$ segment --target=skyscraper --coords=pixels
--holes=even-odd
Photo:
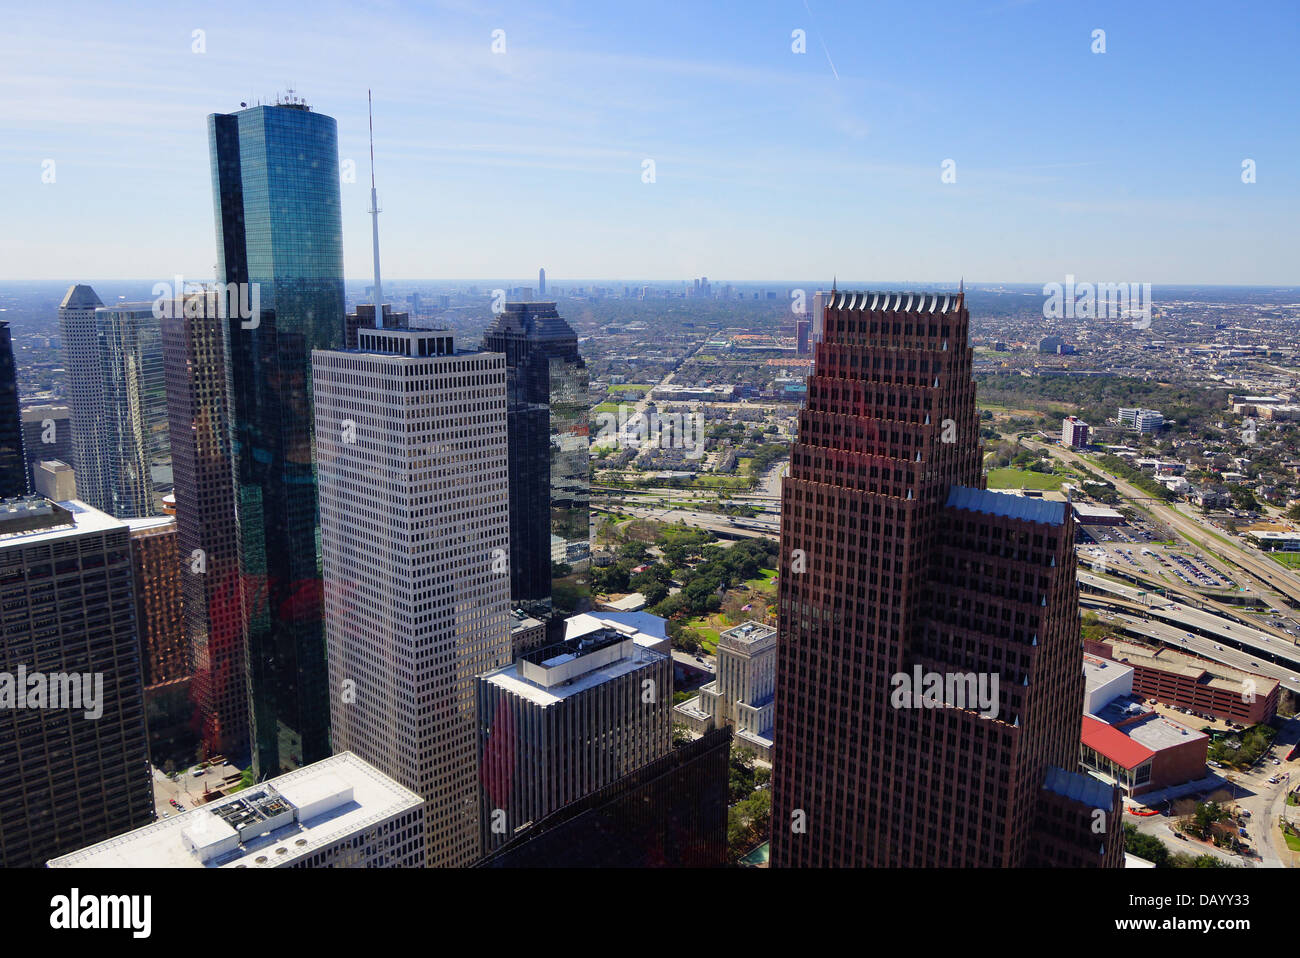
[[[518,831],[670,752],[673,666],[671,655],[647,647],[655,639],[634,637],[634,627],[601,628],[566,641],[524,653],[515,662],[481,676],[478,681],[479,750],[481,773],[481,828],[484,855],[513,839]]]
[[[276,104],[208,116],[218,250],[217,280],[259,309],[227,309],[226,364],[228,380],[250,692],[254,766],[259,776],[273,775],[329,755],[329,708],[321,607],[310,351],[341,347],[344,334],[344,298],[337,123],[291,95]]]
[[[588,370],[578,351],[576,334],[557,312],[555,303],[507,303],[502,313],[484,335],[483,348],[505,354],[508,373],[510,491],[511,600],[527,607],[550,607],[552,561],[583,569],[590,558],[589,525],[590,480],[589,448]]]
[[[111,511],[111,496],[107,487],[99,425],[104,403],[102,361],[95,312],[103,303],[89,285],[77,284],[70,287],[59,307],[58,313],[61,345],[69,400],[72,410],[72,426],[78,493],[81,500],[100,510]]]
[[[48,859],[151,822],[154,815],[153,797],[127,525],[76,500],[59,505],[37,496],[0,501],[0,605],[4,610],[4,641],[0,643],[0,867],[39,867]]]
[[[25,461],[22,422],[19,406],[19,394],[10,328],[8,322],[0,322],[0,496],[5,498],[25,495],[29,489],[29,476]]]
[[[120,518],[163,515],[162,498],[172,491],[173,479],[161,340],[160,321],[151,302],[101,307],[94,312],[101,355],[103,408],[96,410],[97,433],[108,500],[104,510]]]
[[[546,293],[546,273],[544,268],[539,268],[538,289],[538,296],[544,298]]]
[[[60,330],[71,406],[78,495],[87,504],[120,518],[162,515],[162,498],[171,491],[172,477],[159,327],[152,303],[119,304],[105,308],[88,285],[71,286],[59,308]]]
[[[466,866],[480,855],[475,700],[477,677],[510,661],[507,464],[505,359],[497,352],[456,352],[451,334],[444,330],[361,329],[358,351],[316,350],[312,354],[333,747],[350,750],[425,799],[425,846],[430,866]]]
[[[202,295],[203,309],[177,309],[161,321],[165,374],[175,478],[177,552],[180,563],[185,638],[193,670],[191,694],[199,719],[198,735],[210,754],[244,755],[249,749],[249,707],[234,487],[226,385],[227,377],[224,348],[225,320],[219,316],[214,296]]]
[[[1095,784],[1077,771],[1084,682],[1071,526],[1064,505],[985,491],[964,295],[832,291],[826,296],[824,331],[783,490],[772,846],[773,866],[1012,866],[1068,863],[1115,866],[1122,860],[1118,792]]]

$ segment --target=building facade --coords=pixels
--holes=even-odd
[[[56,504],[37,496],[0,502],[0,608],[4,608],[0,668],[0,867],[39,867],[50,858],[144,825],[153,819],[154,807],[128,526],[78,501]]]
[[[177,527],[175,517],[161,517],[123,520],[129,528],[138,633],[141,647],[141,663],[151,751],[155,765],[161,765],[167,757],[187,764],[194,753],[191,725],[192,712],[188,706],[191,674],[189,646],[186,637],[182,607],[182,567],[177,548]]]
[[[76,466],[72,432],[72,409],[66,405],[38,405],[22,409],[23,444],[27,462],[29,483],[34,491],[35,474],[38,464],[43,461],[56,460],[63,462],[75,470]]]
[[[0,322],[0,499],[27,495],[31,487],[31,476],[25,460],[23,421],[19,406],[19,394],[10,327],[7,322]]]
[[[479,762],[481,770],[481,835],[485,855],[512,839],[518,831],[666,754],[671,749],[672,656],[650,649],[623,630],[606,628],[526,653],[510,665],[483,675],[478,682]]]
[[[962,294],[849,292],[832,289],[825,306],[825,327],[783,490],[771,858],[772,866],[1020,866],[1041,863],[1033,838],[1040,803],[1071,802],[1075,817],[1116,808],[1117,792],[1097,807],[1092,792],[1058,784],[1077,780],[1083,681],[1072,528],[1063,505],[985,491],[967,312]],[[1106,836],[1094,836],[1087,862],[1117,866],[1122,854],[1119,815],[1109,815]]]
[[[249,695],[240,582],[239,546],[229,425],[224,340],[226,330],[214,297],[206,295],[186,299],[202,308],[176,309],[162,321],[165,378],[175,478],[175,509],[178,565],[181,579],[184,639],[193,675],[189,691],[194,706],[196,733],[208,753],[244,757],[249,751]]]
[[[103,374],[103,408],[95,411],[108,499],[108,512],[120,518],[163,515],[163,498],[172,492],[173,479],[160,324],[152,302],[102,307],[96,310]]]
[[[1132,690],[1135,694],[1202,715],[1248,726],[1270,722],[1276,714],[1281,685],[1277,680],[1231,668],[1221,663],[1185,654],[1170,648],[1153,648],[1113,639],[1086,642],[1086,652],[1133,668]]]
[[[350,750],[424,798],[427,864],[442,867],[468,866],[479,857],[475,678],[510,661],[512,619],[509,607],[506,376],[504,357],[497,353],[457,352],[447,331],[362,329],[357,351],[321,350],[313,352],[316,424],[332,733],[335,750]]]
[[[337,123],[291,96],[274,105],[208,116],[218,255],[217,281],[239,291],[240,309],[227,309],[225,345],[240,561],[254,765],[259,776],[273,775],[329,756],[329,707],[322,619],[310,352],[341,347],[344,335],[344,295]]]
[[[482,861],[480,867],[507,868],[587,868],[724,867],[728,862],[727,819],[730,731],[717,729],[677,748],[520,831],[512,840]]]
[[[590,560],[589,511],[590,492],[588,370],[578,351],[576,334],[558,314],[555,303],[506,303],[502,313],[484,335],[483,348],[506,355],[509,391],[511,600],[529,609],[550,608],[552,561],[583,569]]]

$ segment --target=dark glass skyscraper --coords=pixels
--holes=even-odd
[[[218,281],[227,284],[226,295],[249,306],[246,316],[230,308],[225,346],[249,677],[254,765],[258,775],[273,775],[329,756],[329,712],[322,618],[310,350],[341,348],[344,336],[344,293],[337,132],[336,122],[291,97],[281,103],[208,117],[218,248]]]
[[[508,373],[508,419],[510,491],[511,601],[528,606],[551,603],[551,561],[581,568],[589,561],[589,448],[588,371],[578,351],[576,333],[558,314],[554,302],[507,303],[503,312],[484,335],[483,349],[505,354]]]
[[[24,455],[22,425],[19,404],[19,395],[10,329],[8,322],[0,322],[0,497],[6,498],[25,495],[28,490],[28,478]]]

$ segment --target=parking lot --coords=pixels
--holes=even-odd
[[[237,780],[240,773],[234,766],[224,763],[200,770],[198,775],[193,774],[196,769],[190,768],[177,773],[174,780],[158,768],[153,768],[153,788],[156,814],[158,818],[165,818],[193,808],[204,803],[204,792],[230,786],[226,779],[232,776]]]

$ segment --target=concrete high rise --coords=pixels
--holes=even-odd
[[[509,548],[505,357],[495,352],[456,352],[451,334],[442,330],[360,329],[358,351],[317,350],[312,353],[333,748],[352,751],[425,799],[425,844],[429,866],[467,866],[480,856],[475,709],[476,677],[510,661]]]
[[[546,293],[546,275],[544,267],[539,269],[538,288],[538,296],[544,298]]]
[[[483,348],[505,354],[508,371],[511,553],[511,600],[531,610],[546,611],[551,605],[551,562],[584,569],[590,558],[589,519],[590,494],[588,372],[577,348],[577,335],[558,314],[555,303],[506,303],[502,313],[484,335]]]
[[[66,384],[72,413],[72,433],[79,499],[98,509],[111,512],[111,496],[108,490],[103,459],[103,444],[100,437],[100,421],[104,404],[102,361],[95,312],[103,303],[90,286],[83,284],[72,285],[59,305],[58,318]]]
[[[71,286],[59,308],[60,331],[72,410],[72,433],[79,497],[90,505],[120,518],[160,515],[163,497],[171,492],[172,478],[159,327],[152,303],[123,303],[105,308],[88,285]]]
[[[771,862],[774,866],[963,866],[1086,865],[1116,867],[1123,861],[1119,793],[1078,772],[1084,678],[1071,523],[1063,504],[986,492],[964,295],[831,290],[782,501]]]
[[[483,850],[487,855],[513,838],[516,832],[670,752],[673,668],[671,655],[646,647],[659,640],[633,637],[634,626],[602,628],[564,642],[527,652],[512,664],[483,675],[478,682],[479,751],[481,770],[481,823]]]
[[[273,775],[330,755],[327,679],[322,621],[310,354],[313,349],[338,349],[344,338],[344,293],[337,123],[291,95],[274,104],[208,117],[218,255],[217,281],[239,292],[240,310],[227,309],[226,366],[247,649],[254,767],[259,777]]]
[[[128,528],[125,524],[76,500],[58,504],[36,496],[0,502],[0,603],[4,611],[4,641],[0,643],[0,867],[39,867],[48,859],[151,822],[154,810]]]
[[[175,309],[162,322],[165,381],[175,479],[177,555],[180,565],[185,641],[193,674],[190,690],[198,716],[197,731],[208,753],[243,757],[249,750],[249,692],[247,683],[245,637],[241,601],[239,550],[228,409],[224,338],[226,321],[219,316],[214,296],[200,296],[201,309]]]

